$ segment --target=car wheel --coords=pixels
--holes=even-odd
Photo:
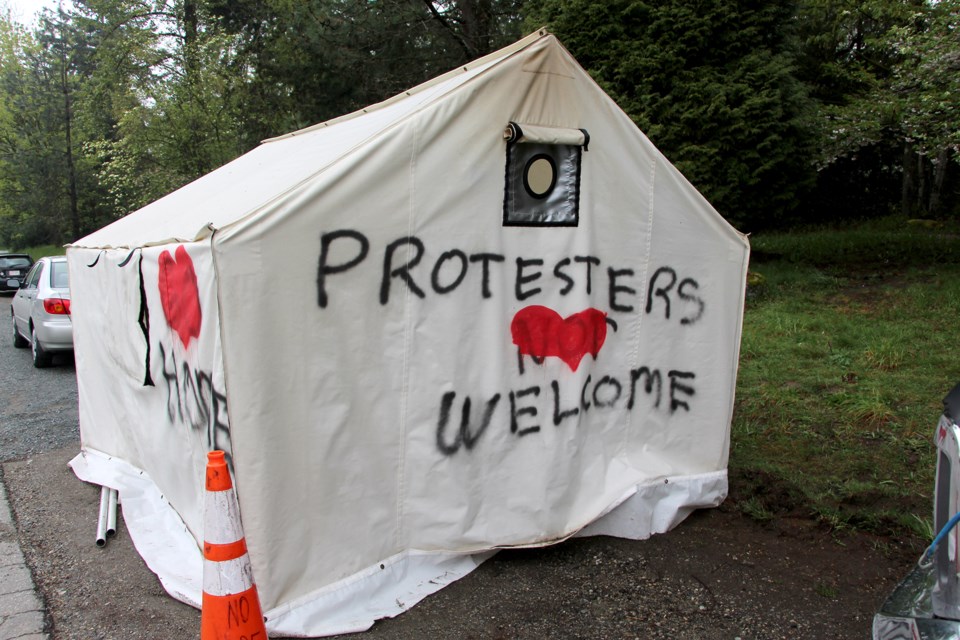
[[[38,368],[43,368],[49,366],[52,360],[51,356],[45,352],[39,342],[35,328],[31,328],[31,346],[34,366]]]
[[[20,334],[16,327],[16,323],[15,319],[12,314],[11,317],[13,328],[13,346],[16,348],[25,348],[29,344],[27,340]]]

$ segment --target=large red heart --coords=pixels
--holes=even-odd
[[[511,324],[513,343],[517,345],[521,354],[542,358],[549,356],[559,357],[575,372],[582,358],[589,352],[595,359],[606,338],[606,313],[592,308],[571,315],[564,319],[552,309],[542,306],[534,305],[522,309],[515,315]]]
[[[163,311],[168,324],[178,335],[185,348],[188,346],[191,339],[200,335],[202,315],[197,284],[197,278],[192,260],[182,244],[175,250],[175,257],[168,251],[163,251],[159,257],[159,280],[158,285]]]

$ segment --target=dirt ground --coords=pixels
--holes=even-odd
[[[572,540],[546,549],[502,552],[469,576],[431,596],[398,618],[378,622],[369,632],[353,638],[459,638],[492,639],[523,638],[762,639],[797,638],[869,639],[873,613],[921,551],[893,540],[832,533],[805,519],[783,519],[763,525],[739,515],[734,496],[720,508],[697,512],[673,531],[641,542],[602,537]],[[198,637],[199,612],[168,597],[135,551],[123,525],[103,549],[94,545],[99,488],[78,481],[66,464],[78,452],[75,445],[2,465],[4,478],[23,548],[47,607],[53,639],[148,640]]]

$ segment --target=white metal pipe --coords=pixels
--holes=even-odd
[[[109,495],[110,491],[108,487],[104,486],[101,489],[100,503],[96,539],[96,545],[102,548],[106,543],[106,534],[109,504]]]
[[[106,537],[113,537],[116,533],[116,519],[117,513],[118,493],[116,489],[110,489],[109,491],[108,512],[107,518]]]

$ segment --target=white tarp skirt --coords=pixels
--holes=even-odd
[[[316,637],[363,631],[371,627],[376,620],[396,616],[417,604],[420,600],[468,574],[493,555],[495,550],[473,554],[451,554],[410,550],[376,563],[342,581],[330,585],[298,600],[264,611],[268,633],[275,637]],[[87,449],[69,463],[77,476],[84,481],[117,489],[122,499],[122,514],[134,545],[170,595],[184,603],[199,608],[202,595],[202,554],[194,538],[148,475],[121,460]],[[576,537],[600,535],[639,539],[670,530],[695,509],[718,506],[728,492],[726,471],[692,477],[665,479],[638,486],[612,511],[577,533]]]

